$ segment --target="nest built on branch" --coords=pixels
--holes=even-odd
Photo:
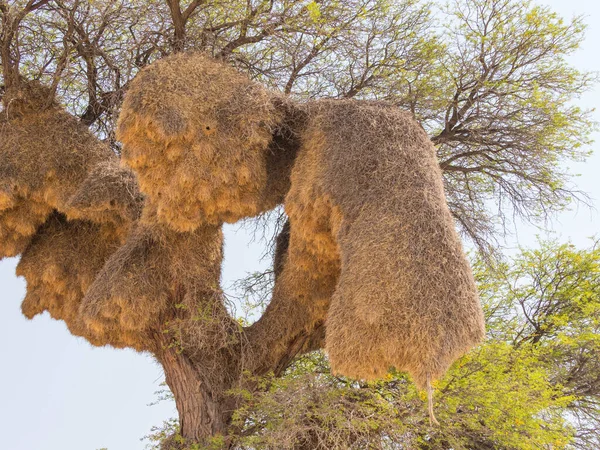
[[[21,84],[17,90],[7,92],[3,98],[4,106],[0,120],[0,257],[15,256],[22,253],[33,235],[54,209],[70,214],[69,200],[86,178],[93,167],[99,163],[117,158],[108,146],[101,142],[83,125],[74,117],[57,106],[48,89],[35,82]]]
[[[26,295],[22,305],[23,314],[30,319],[46,310],[53,318],[64,321],[72,334],[84,337],[95,346],[108,344],[118,347],[124,346],[128,343],[117,335],[111,335],[107,343],[94,338],[82,321],[79,312],[81,301],[109,256],[120,247],[120,243],[113,232],[112,228],[107,230],[104,226],[81,220],[68,221],[64,215],[54,212],[38,231],[22,255],[17,268],[17,275],[24,277],[27,283]]]
[[[255,352],[249,355],[249,366],[254,360],[257,373],[267,372],[291,348],[301,351],[325,346],[334,372],[355,378],[372,379],[383,377],[392,367],[409,372],[420,387],[441,376],[454,360],[482,340],[484,333],[483,317],[472,275],[445,199],[441,174],[433,146],[422,128],[409,115],[386,103],[345,100],[316,101],[307,106],[305,126],[300,132],[302,143],[291,174],[291,187],[284,202],[289,221],[279,238],[276,256],[276,280],[272,300],[262,318],[247,330]],[[325,343],[319,341],[324,323],[326,327]]]
[[[83,218],[98,223],[105,224],[112,223],[124,233],[128,231],[130,225],[140,217],[144,202],[143,197],[140,192],[135,174],[131,170],[120,166],[118,158],[111,158],[95,165],[73,196],[69,199],[67,207],[70,218]]]
[[[409,372],[421,387],[429,380],[440,377],[454,360],[482,340],[484,333],[483,317],[473,277],[445,200],[441,172],[438,166],[434,148],[423,129],[409,115],[388,104],[342,100],[316,102],[310,106],[308,125],[302,136],[303,143],[292,173],[292,187],[286,199],[291,231],[288,256],[275,290],[294,293],[299,302],[306,302],[309,294],[314,307],[325,303],[320,291],[305,293],[305,288],[319,276],[323,287],[337,285],[327,313],[326,349],[334,372],[352,377],[371,379],[383,376],[392,367]]]
[[[127,346],[132,337],[113,333],[102,340],[96,339],[85,325],[78,312],[82,299],[110,255],[120,247],[131,225],[139,216],[143,201],[134,175],[127,169],[120,168],[118,157],[74,117],[61,109],[56,103],[50,90],[35,82],[24,82],[5,95],[0,130],[0,257],[22,255],[16,272],[27,281],[27,293],[22,305],[23,313],[29,318],[47,310],[53,318],[65,321],[73,335],[82,336],[95,345]]]
[[[272,208],[282,201],[289,184],[289,173],[294,152],[280,147],[290,129],[286,121],[296,119],[291,104],[285,99],[268,91],[224,63],[199,54],[177,54],[159,61],[142,70],[132,82],[124,101],[118,124],[118,137],[124,144],[122,155],[124,161],[137,173],[141,189],[148,197],[148,202],[156,208],[158,220],[178,231],[191,231],[204,224],[219,225],[224,222],[234,222],[244,217],[253,216]]]
[[[333,372],[366,380],[384,376],[391,367],[409,372],[420,387],[441,376],[451,363],[484,337],[483,318],[474,281],[447,205],[434,147],[423,130],[409,115],[386,103],[331,99],[300,105],[269,91],[223,63],[200,54],[176,54],[152,64],[137,74],[125,96],[116,134],[123,143],[122,161],[74,117],[61,109],[43,86],[29,82],[5,95],[0,127],[0,258],[23,253],[17,272],[28,280],[23,312],[28,318],[45,310],[95,345],[125,346],[154,353],[162,363],[181,356],[207,386],[226,392],[247,368],[254,375],[281,373],[297,353],[326,346]],[[223,238],[221,225],[264,212],[283,202],[289,219],[277,241],[275,264],[276,281],[271,302],[262,318],[243,331],[227,312],[220,286]],[[167,371],[168,381],[179,378]],[[166,351],[178,345],[177,354]]]
[[[125,244],[108,262],[84,301],[83,311],[86,322],[100,334],[103,329],[152,330],[163,328],[166,322],[178,324],[178,340],[185,341],[188,353],[194,353],[205,344],[214,348],[218,339],[236,340],[233,320],[227,315],[219,287],[222,238],[220,228],[223,222],[231,222],[266,211],[281,203],[290,186],[290,173],[299,145],[298,126],[304,119],[303,111],[285,98],[269,92],[225,64],[200,54],[183,54],[168,57],[142,70],[132,83],[125,97],[118,125],[118,137],[123,143],[122,159],[136,174],[145,197],[145,208],[142,219]],[[175,322],[171,320],[174,308],[190,311],[187,315],[178,314]],[[204,316],[209,320],[196,320]]]
[[[197,228],[194,232],[185,233],[177,232],[149,217],[150,213],[146,210],[142,219],[131,232],[123,246],[110,257],[86,295],[81,311],[84,320],[99,340],[120,332],[138,336],[140,341],[131,344],[139,349],[148,345],[148,334],[154,332],[176,332],[179,344],[190,350],[207,345],[206,339],[227,339],[226,333],[222,333],[223,327],[228,328],[231,321],[224,306],[219,284],[222,255],[222,233],[219,227],[211,225]]]

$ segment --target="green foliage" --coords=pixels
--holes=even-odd
[[[476,272],[487,315],[490,339],[505,342],[520,352],[531,350],[537,365],[546,371],[546,378],[553,387],[560,390],[563,397],[570,400],[563,409],[559,407],[561,415],[567,418],[575,430],[574,443],[578,448],[597,448],[600,444],[600,362],[596,356],[600,350],[600,242],[596,240],[588,250],[579,250],[568,244],[545,242],[537,249],[524,251],[509,264],[501,264],[495,268],[490,268],[478,263]]]
[[[325,354],[315,351],[297,359],[281,378],[269,377],[251,383],[259,389],[234,392],[245,400],[234,416],[230,443],[237,449],[285,449],[304,448],[327,449],[497,449],[588,449],[600,446],[600,362],[597,358],[600,347],[600,244],[595,241],[589,249],[578,250],[569,244],[542,242],[536,250],[524,250],[511,261],[492,266],[474,261],[475,273],[486,314],[488,336],[486,342],[455,363],[445,378],[435,385],[435,410],[440,427],[430,426],[427,414],[425,393],[418,392],[404,374],[391,371],[387,379],[376,383],[365,383],[331,375]]]
[[[502,222],[513,214],[536,223],[550,212],[564,209],[575,197],[582,196],[574,191],[564,162],[585,160],[591,142],[589,133],[580,133],[584,128],[592,132],[596,126],[591,119],[590,113],[572,104],[597,78],[596,74],[583,73],[569,65],[566,58],[578,49],[584,37],[585,27],[580,16],[566,22],[546,7],[536,6],[531,1],[493,0],[452,1],[444,10],[444,28],[441,39],[445,44],[445,50],[432,62],[433,72],[420,74],[420,82],[426,87],[410,103],[417,116],[421,118],[438,147],[440,165],[444,172],[450,205],[463,228],[482,249],[496,238]],[[491,204],[495,204],[494,217],[488,213]]]

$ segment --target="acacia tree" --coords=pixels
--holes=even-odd
[[[565,206],[577,193],[569,184],[569,174],[562,171],[563,161],[583,159],[591,127],[588,114],[569,103],[588,88],[594,77],[574,70],[563,59],[578,47],[584,35],[580,17],[566,23],[545,8],[504,0],[477,0],[457,2],[441,12],[443,20],[437,20],[429,3],[411,0],[396,2],[382,0],[305,2],[269,1],[116,2],[43,1],[0,2],[3,79],[6,88],[21,77],[39,80],[58,92],[66,108],[118,153],[121,145],[114,138],[114,126],[123,96],[137,71],[159,58],[189,49],[202,50],[224,59],[263,83],[298,98],[345,98],[384,99],[411,111],[421,122],[436,145],[451,210],[460,228],[484,251],[493,248],[495,234],[513,212],[536,221]],[[304,346],[295,343],[276,367],[279,376]],[[257,282],[269,284],[269,274],[261,275]],[[501,212],[495,219],[491,211]]]

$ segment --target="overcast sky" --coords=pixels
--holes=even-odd
[[[47,313],[28,322],[20,313],[20,302],[24,296],[25,282],[14,275],[17,260],[13,258],[0,261],[0,424],[1,448],[8,450],[94,450],[106,447],[110,450],[142,450],[146,444],[139,439],[150,432],[151,427],[177,414],[172,403],[147,406],[158,398],[154,393],[161,388],[163,377],[161,368],[151,357],[128,350],[93,348],[82,339],[71,336],[63,323],[50,319]],[[595,0],[546,0],[540,3],[548,5],[565,17],[585,13],[589,26],[586,42],[571,62],[579,69],[600,71],[598,52],[600,45],[600,3]],[[223,284],[227,286],[234,280],[267,265],[269,261],[257,262],[264,249],[257,243],[252,243],[249,234],[228,225],[226,232]],[[581,207],[577,210],[561,214],[550,226],[556,237],[563,241],[570,240],[580,246],[588,245],[588,237],[600,234],[600,214]],[[577,180],[578,187],[592,196],[596,210],[600,208],[600,151],[586,163],[572,166],[573,171],[582,175]],[[542,232],[532,227],[520,226],[516,237],[511,240],[511,245],[535,246],[535,235]],[[580,101],[580,106],[592,108],[600,104],[600,87]],[[595,119],[600,122],[600,115],[596,111]]]

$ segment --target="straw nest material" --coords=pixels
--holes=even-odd
[[[0,258],[21,253],[37,229],[46,219],[53,209],[69,214],[68,201],[85,179],[93,166],[116,157],[107,145],[101,142],[74,117],[58,107],[52,98],[48,99],[48,89],[36,83],[26,83],[16,92],[8,92],[4,99],[5,106],[0,118]]]
[[[82,305],[81,312],[85,322],[99,339],[119,332],[137,334],[142,340],[147,332],[175,332],[181,345],[192,347],[202,346],[206,339],[226,339],[222,333],[223,323],[229,320],[224,307],[219,285],[222,254],[222,233],[219,227],[211,226],[201,227],[190,233],[179,233],[144,217],[133,229],[124,245],[110,257],[88,292]]]
[[[349,101],[318,101],[309,108],[309,121],[292,175],[292,186],[285,203],[291,226],[290,245],[286,263],[275,288],[274,296],[293,294],[301,304],[313,298],[312,308],[325,308],[325,295],[337,284],[327,316],[326,346],[334,373],[369,379],[381,377],[392,367],[409,372],[420,386],[442,375],[452,361],[482,340],[484,333],[483,317],[471,271],[463,251],[445,200],[441,173],[437,163],[434,148],[423,129],[409,115],[385,103]]]
[[[16,256],[23,252],[38,228],[45,220],[53,209],[45,203],[32,200],[27,201],[20,197],[13,195],[11,192],[6,194],[5,198],[0,200],[0,202],[4,201],[5,209],[0,208],[0,258]]]
[[[137,220],[140,216],[144,200],[140,192],[135,175],[130,169],[120,167],[118,158],[112,158],[95,165],[88,176],[68,202],[69,218],[84,218],[97,223],[106,224],[111,223],[127,230],[130,224]]]
[[[289,348],[297,345],[304,346],[298,339],[312,334],[325,320],[340,272],[340,260],[336,238],[341,220],[341,212],[325,195],[319,175],[319,171],[315,169],[315,155],[303,147],[293,168],[291,179],[291,188],[286,198],[285,206],[289,219],[278,237],[274,263],[276,280],[271,301],[262,317],[247,330],[249,340],[253,345],[245,364],[256,373],[265,373],[281,362],[281,356],[286,354]]]
[[[133,81],[125,97],[118,125],[118,137],[123,143],[123,159],[138,175],[141,190],[148,196],[147,201],[156,208],[159,221],[178,231],[191,231],[204,224],[218,225],[224,222],[234,222],[244,217],[257,215],[281,202],[289,185],[289,170],[295,154],[293,149],[281,148],[290,138],[286,120],[296,120],[290,101],[269,92],[224,63],[200,54],[177,54],[160,60],[141,71]],[[279,135],[279,142],[274,142],[273,135]]]
[[[39,229],[23,254],[17,267],[17,275],[25,277],[27,284],[26,296],[22,304],[23,314],[30,319],[46,310],[53,318],[64,321],[72,334],[83,337],[95,345],[110,344],[118,348],[129,344],[128,340],[119,335],[111,335],[107,341],[99,341],[88,331],[80,317],[79,310],[81,300],[108,258],[120,245],[111,229],[107,230],[105,226],[79,220],[67,221],[64,215],[54,212]]]
[[[0,113],[5,120],[9,120],[45,110],[59,107],[53,91],[49,86],[46,86],[35,80],[27,81],[23,79],[20,82],[7,89],[2,98],[3,109]]]

